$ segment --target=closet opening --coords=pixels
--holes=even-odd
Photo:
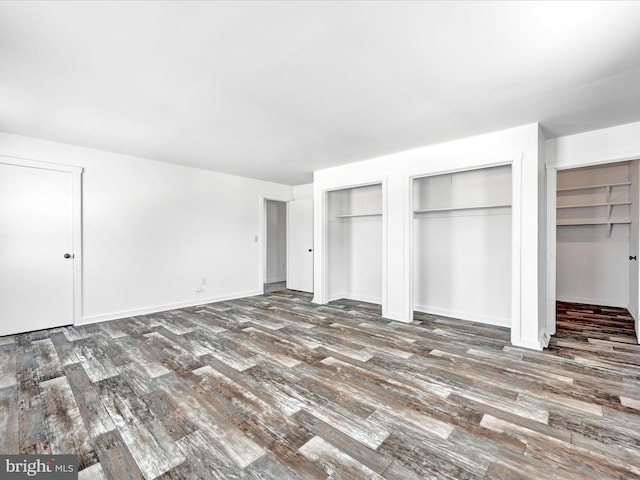
[[[265,229],[263,281],[265,294],[280,290],[286,289],[287,255],[287,203],[283,201],[278,201],[265,199],[264,203],[265,213]]]
[[[327,268],[326,287],[328,301],[346,299],[377,304],[382,304],[383,280],[383,248],[382,183],[328,191],[326,195],[327,215],[326,219],[327,237]]]
[[[425,313],[507,327],[511,327],[512,258],[512,166],[508,164],[414,178],[412,188],[413,214],[413,308],[415,317]]]
[[[556,335],[560,341],[569,339],[590,342],[594,340],[637,339],[637,327],[639,294],[638,269],[639,236],[638,185],[638,160],[559,170],[556,174]]]

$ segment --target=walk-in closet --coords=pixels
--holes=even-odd
[[[329,301],[344,298],[381,304],[382,297],[382,184],[375,184],[331,191],[327,193],[327,289]]]
[[[512,221],[511,214],[512,190],[511,165],[491,167],[415,178],[413,184],[413,308],[417,311],[510,327],[511,309],[511,275]]]
[[[630,286],[631,274],[629,261],[638,261],[630,256],[630,234],[632,199],[631,162],[624,162],[558,171],[557,186],[556,279],[557,300],[561,301],[627,308],[630,302]]]

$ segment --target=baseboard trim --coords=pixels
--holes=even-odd
[[[407,319],[400,313],[395,313],[386,311],[382,311],[382,318],[386,320],[390,320],[399,322],[404,323],[410,323],[413,321],[409,319]]]
[[[284,277],[278,277],[270,279],[265,280],[265,283],[277,283],[284,282],[286,281],[286,277],[282,276]]]
[[[539,340],[521,340],[517,342],[512,341],[512,345],[516,347],[524,348],[532,350],[540,351],[544,349],[544,344]]]
[[[381,305],[381,298],[377,298],[364,296],[350,295],[345,295],[343,298],[354,301],[359,302],[377,304],[377,305]]]
[[[615,302],[605,299],[598,299],[578,297],[564,296],[557,296],[556,300],[561,302],[576,303],[598,306],[604,306],[621,308],[628,309],[628,305],[620,305]]]
[[[539,342],[542,348],[546,348],[548,347],[551,336],[551,334],[547,331],[546,327],[544,327],[540,329],[539,336]]]
[[[414,305],[414,311],[424,313],[448,317],[496,326],[511,328],[511,319],[492,316],[471,313],[451,310],[428,306]]]
[[[329,295],[327,299],[327,302],[330,302],[341,299],[346,298],[347,294],[343,293],[337,293],[335,294]]]
[[[345,299],[354,301],[359,302],[376,304],[381,306],[381,299],[372,297],[352,295],[348,293],[343,293],[339,294],[334,294],[329,297],[329,302],[341,299]]]
[[[260,289],[238,293],[222,295],[195,300],[187,301],[129,310],[104,314],[84,316],[80,325],[84,325],[125,318],[136,316],[168,311],[176,309],[202,305],[253,296],[262,295],[263,293]]]

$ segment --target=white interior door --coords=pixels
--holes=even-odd
[[[629,284],[630,288],[629,297],[629,311],[635,320],[635,326],[636,334],[640,344],[640,320],[639,316],[640,304],[640,269],[638,264],[640,253],[640,206],[638,205],[640,198],[640,168],[637,161],[631,161],[629,167],[630,179],[631,183],[630,190],[630,218],[631,222],[630,226],[629,247]]]
[[[312,293],[313,288],[313,198],[304,198],[288,202],[288,233],[287,264],[287,288]]]
[[[74,316],[73,285],[73,175],[67,172],[3,164],[0,163],[0,336],[72,324]],[[64,258],[67,253],[71,258]]]

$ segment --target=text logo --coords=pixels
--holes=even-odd
[[[0,480],[46,479],[49,480],[77,480],[78,476],[77,470],[78,464],[78,457],[75,455],[0,455]]]

